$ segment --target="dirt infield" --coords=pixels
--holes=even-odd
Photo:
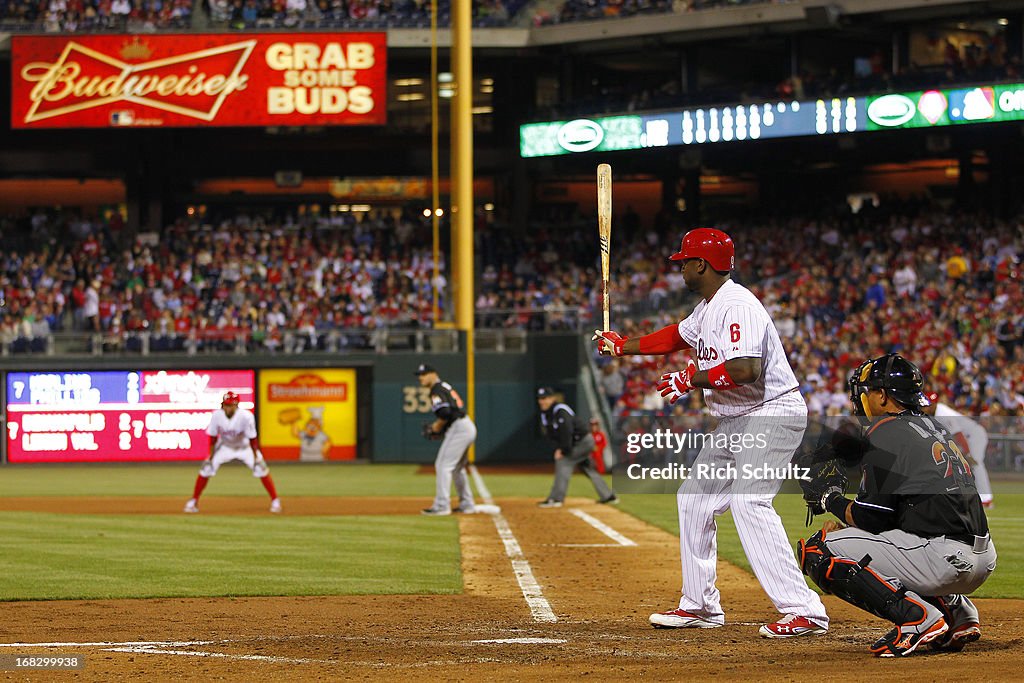
[[[757,625],[775,616],[767,598],[749,574],[722,562],[718,579],[730,625],[714,630],[652,630],[647,624],[648,613],[675,606],[679,583],[677,539],[618,510],[577,499],[563,509],[541,510],[527,500],[499,500],[506,520],[558,622],[536,623],[530,613],[491,515],[460,516],[464,595],[22,602],[1,604],[0,643],[94,643],[90,645],[0,648],[0,654],[86,655],[84,671],[45,675],[47,679],[104,680],[214,679],[231,680],[356,680],[400,677],[404,680],[547,680],[586,677],[598,680],[746,679],[833,680],[873,679],[948,680],[958,675],[977,680],[1017,680],[1024,669],[1024,604],[1020,601],[980,600],[985,638],[960,654],[921,654],[899,661],[874,659],[865,650],[886,625],[830,597],[825,600],[834,621],[828,636],[773,642],[757,637]],[[127,513],[178,512],[182,501],[162,498],[85,499],[4,499],[0,509]],[[286,498],[286,514],[409,514],[421,506],[423,499],[312,499]],[[211,498],[204,501],[203,514],[254,514],[265,510],[263,498]],[[618,542],[570,512],[578,508],[620,534]],[[3,680],[40,680],[40,676],[0,671]]]

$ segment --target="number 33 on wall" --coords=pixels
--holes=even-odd
[[[416,386],[403,386],[403,403],[402,408],[403,412],[408,414],[417,413],[426,413],[431,411],[430,389]]]

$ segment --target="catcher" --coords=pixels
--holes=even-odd
[[[938,650],[957,651],[982,637],[978,610],[967,596],[981,586],[996,567],[996,553],[971,469],[955,441],[938,422],[921,412],[929,403],[921,391],[923,379],[917,366],[897,354],[888,354],[862,363],[849,380],[850,398],[862,425],[836,431],[810,460],[811,476],[800,482],[811,514],[832,513],[840,522],[827,521],[819,532],[797,544],[801,568],[821,589],[896,625],[869,648],[873,654],[884,657],[906,656],[925,643]],[[843,466],[857,463],[861,469],[860,489],[855,501],[844,496],[847,481]]]

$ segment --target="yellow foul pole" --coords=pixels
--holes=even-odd
[[[455,85],[451,124],[452,231],[455,244],[453,252],[453,269],[456,303],[456,327],[466,333],[467,407],[469,415],[476,420],[475,401],[473,227],[474,210],[473,191],[473,144],[472,111],[473,89],[471,29],[471,0],[452,0],[452,68]],[[475,451],[472,447],[469,453],[470,463],[475,460]]]
[[[431,43],[430,55],[431,69],[431,173],[432,198],[431,207],[433,268],[431,288],[432,294],[432,318],[435,329],[440,319],[438,283],[440,246],[439,242],[440,226],[439,205],[439,111],[437,21],[437,4],[436,0],[431,5],[431,25],[430,29]]]

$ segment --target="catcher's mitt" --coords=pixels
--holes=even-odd
[[[421,432],[424,438],[428,440],[441,440],[443,437],[443,433],[434,431],[432,422],[425,422],[423,424]]]
[[[801,464],[809,469],[806,479],[801,479],[799,483],[803,491],[803,496],[808,508],[807,525],[809,526],[814,516],[826,513],[825,501],[834,491],[845,495],[848,479],[841,459],[835,458],[824,460],[813,458],[821,452],[817,452]]]

